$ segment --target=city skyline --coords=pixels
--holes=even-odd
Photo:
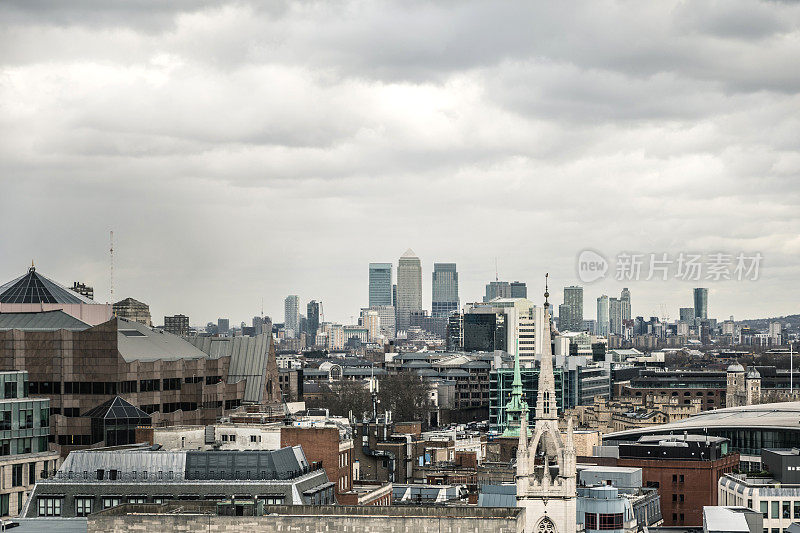
[[[581,251],[594,248],[609,258],[625,251],[674,255],[686,251],[764,254],[759,281],[712,284],[711,315],[747,318],[797,313],[800,240],[800,170],[797,145],[800,86],[796,66],[800,4],[732,1],[721,4],[660,3],[583,5],[455,3],[417,9],[406,3],[265,6],[255,2],[169,3],[158,8],[14,1],[0,3],[4,39],[0,54],[4,75],[0,96],[8,109],[0,126],[5,193],[0,204],[10,230],[3,234],[0,273],[7,280],[21,274],[32,258],[54,280],[92,284],[97,300],[109,300],[108,231],[115,231],[115,300],[130,296],[149,304],[156,319],[183,312],[196,324],[224,316],[247,321],[261,310],[278,317],[286,294],[324,301],[329,319],[346,322],[365,304],[364,266],[372,261],[392,262],[410,246],[423,261],[423,307],[430,308],[428,282],[433,261],[458,263],[461,300],[478,299],[494,276],[497,257],[501,279],[527,281],[531,300],[540,298],[544,271],[560,287],[576,284],[575,261]],[[638,315],[656,314],[662,304],[673,310],[690,305],[692,283],[607,281],[586,288],[585,302],[631,287]]]

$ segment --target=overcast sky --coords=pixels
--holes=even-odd
[[[150,304],[155,324],[166,314],[187,313],[196,325],[224,316],[237,323],[263,311],[281,322],[286,294],[324,301],[327,320],[348,322],[367,301],[367,266],[370,261],[394,261],[410,246],[422,259],[424,303],[429,306],[432,263],[457,262],[463,302],[480,299],[498,261],[500,279],[528,281],[532,299],[541,300],[544,273],[550,271],[555,304],[561,303],[561,287],[577,282],[576,257],[585,248],[612,258],[623,252],[763,254],[758,281],[600,281],[585,285],[586,318],[594,318],[595,297],[631,287],[633,315],[677,315],[679,306],[690,306],[692,286],[709,286],[711,316],[745,318],[797,314],[800,288],[800,4],[774,1],[588,2],[228,2],[71,0],[6,0],[0,4],[0,221],[0,280],[21,276],[33,258],[41,272],[67,285],[76,279],[95,286],[96,300],[109,300],[109,230],[115,230],[115,299],[131,296]]]

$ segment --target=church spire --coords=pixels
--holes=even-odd
[[[548,274],[546,274],[546,287],[544,295],[545,297],[542,325],[543,336],[542,341],[542,350],[538,383],[536,414],[537,421],[546,419],[553,420],[557,419],[557,408],[552,360],[551,320],[549,310]]]
[[[506,406],[505,413],[506,414],[505,429],[502,436],[515,436],[521,432],[521,420],[523,416],[527,418],[528,406],[523,397],[523,393],[519,355],[517,351],[514,361],[514,376],[512,384],[511,398]],[[527,438],[527,429],[525,435]]]

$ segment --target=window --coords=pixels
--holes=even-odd
[[[236,440],[236,436],[235,434],[231,434],[230,437],[229,436],[231,442],[235,442]]]
[[[762,513],[763,517],[764,518],[768,518],[768,502],[766,501],[761,501],[760,504],[760,512]]]
[[[615,513],[605,514],[601,513],[599,516],[599,530],[613,530],[622,529],[623,517],[622,513]]]
[[[782,518],[786,519],[791,518],[790,503],[791,502],[785,501],[787,502],[782,502]]]
[[[684,494],[679,494],[679,502],[684,502]]]
[[[121,497],[104,497],[103,500],[103,509],[105,509],[113,507],[120,505],[121,501]]]
[[[128,498],[128,503],[133,504],[142,504],[146,503],[146,497],[142,496],[133,496]]]
[[[23,464],[12,465],[12,486],[14,487],[23,486]]]
[[[597,529],[597,514],[593,513],[585,513],[585,529]]]
[[[257,442],[257,436],[255,435],[251,435],[250,438],[250,442],[253,443]]]
[[[12,399],[17,397],[17,382],[6,382],[4,388],[4,399]]]
[[[33,463],[29,463],[29,469],[28,484],[31,485],[35,484],[36,476],[36,462],[31,462]]]
[[[33,429],[33,409],[20,409],[18,414],[19,422],[19,429]]]
[[[228,440],[228,436],[227,434],[223,434],[222,436],[222,440],[223,442],[227,442]]]
[[[21,514],[24,505],[25,499],[25,493],[23,492],[18,492],[17,497],[17,515]]]
[[[93,498],[85,497],[75,497],[76,510],[75,512],[77,517],[83,517],[87,516],[92,513],[92,508]]]
[[[794,513],[794,514],[793,518],[798,519],[800,519],[800,501],[795,501],[793,505]]]
[[[680,475],[679,476],[679,481],[680,483],[684,483],[684,475],[682,474]]]
[[[264,496],[259,499],[262,499],[265,505],[282,505],[284,502],[284,496]]]
[[[0,430],[12,430],[12,425],[11,418],[12,414],[11,411],[3,411],[0,420]]]
[[[7,516],[9,513],[9,508],[10,494],[0,494],[0,516]]]
[[[675,493],[673,493],[672,496],[672,500],[673,502],[677,502],[678,500],[678,495]]]
[[[779,509],[780,505],[780,501],[772,501],[771,504],[771,518],[775,519],[780,517]]]
[[[673,474],[672,477],[672,482],[677,484],[678,478],[677,474]]]
[[[63,497],[39,497],[38,502],[38,516],[61,516],[61,509]]]

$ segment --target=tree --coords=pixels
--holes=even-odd
[[[320,400],[311,400],[307,401],[307,406],[311,408],[327,408],[332,416],[348,416],[352,410],[353,415],[360,418],[366,413],[371,413],[372,409],[372,404],[370,394],[361,383],[347,380],[343,380],[330,385],[322,385],[322,392]]]
[[[381,411],[391,410],[393,414],[393,419],[399,421],[426,420],[428,411],[430,407],[428,384],[418,375],[412,372],[404,372],[397,374],[385,376],[380,380],[379,393],[380,407]]]

